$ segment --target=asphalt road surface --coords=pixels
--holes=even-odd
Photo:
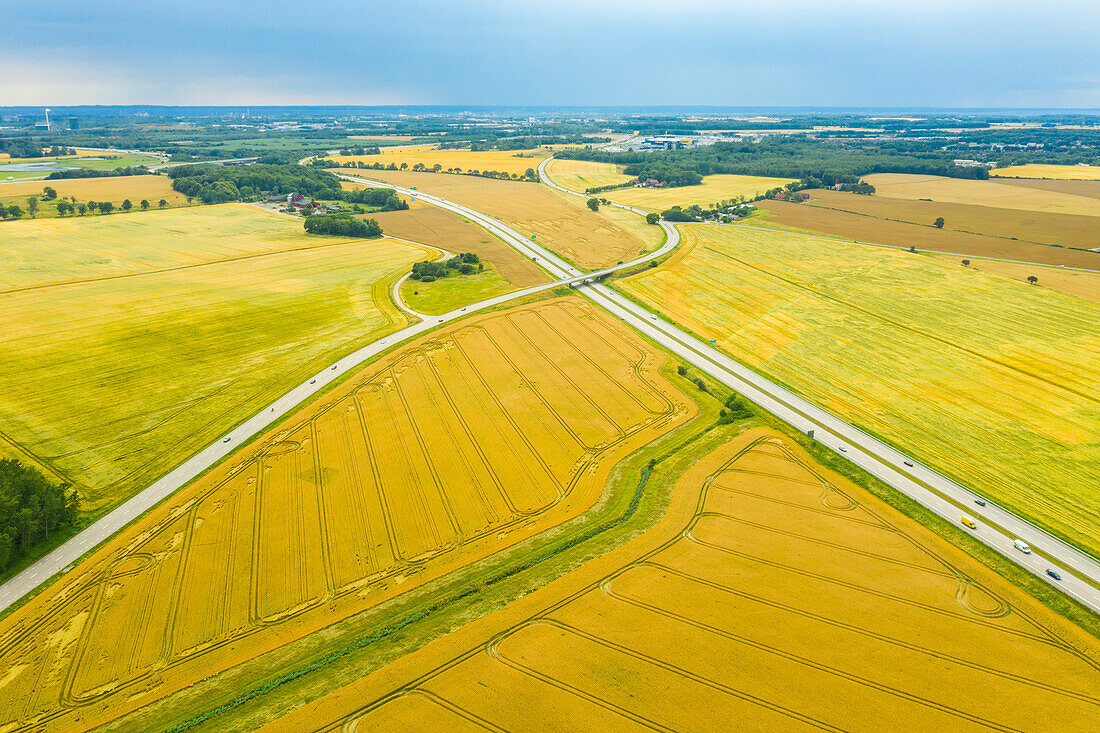
[[[462,205],[429,194],[366,179],[343,176],[373,186],[389,188],[470,218],[534,261],[558,280],[489,299],[440,316],[429,318],[361,348],[295,388],[227,434],[228,442],[220,439],[0,587],[0,610],[6,608],[158,503],[343,374],[395,344],[473,312],[565,284],[579,285],[579,292],[686,361],[804,433],[813,430],[815,439],[950,522],[958,522],[963,514],[977,520],[978,528],[971,531],[979,540],[1093,610],[1100,612],[1100,562],[987,500],[985,507],[975,505],[978,495],[733,360],[605,286],[591,281],[600,275],[635,266],[668,253],[679,243],[679,233],[669,222],[660,222],[668,237],[660,249],[624,264],[598,271],[583,272],[495,219]],[[1024,555],[1012,544],[1019,537],[1037,553]],[[1057,568],[1063,579],[1058,582],[1046,574],[1047,568]],[[579,195],[548,182],[554,188],[573,195]],[[647,213],[634,207],[620,206],[640,214]],[[545,160],[538,168],[544,178]]]
[[[596,272],[582,272],[571,267],[558,273],[558,280],[493,297],[438,316],[423,316],[424,320],[377,340],[346,356],[291,390],[190,458],[157,481],[128,500],[0,586],[0,612],[64,569],[209,468],[222,460],[237,448],[360,364],[404,341],[446,323],[484,309],[564,285],[571,285],[624,268],[634,267],[661,256],[675,248],[679,241],[679,233],[668,225],[669,238],[660,249],[619,265]]]

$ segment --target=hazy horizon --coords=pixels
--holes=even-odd
[[[278,0],[229,4],[197,0],[182,8],[125,0],[98,3],[93,12],[73,13],[70,3],[46,0],[6,8],[0,35],[0,106],[124,105],[215,106],[387,105],[725,107],[893,108],[1074,110],[1100,108],[1100,54],[1093,40],[1100,29],[1100,4],[1073,0],[1053,6],[1031,0],[931,0],[918,8],[858,0],[822,4],[805,0],[790,0],[780,6],[706,0],[684,8],[653,2],[542,0],[524,3],[478,0],[461,4],[428,0],[416,4],[335,0],[303,6]]]

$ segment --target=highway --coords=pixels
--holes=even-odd
[[[977,539],[1096,612],[1100,612],[1100,563],[1092,556],[1068,544],[982,497],[929,467],[767,379],[606,286],[591,283],[578,291],[672,352],[802,432],[812,431],[816,440],[958,527],[963,514],[977,521],[978,529],[970,531]],[[580,272],[558,256],[524,237],[500,222],[477,211],[434,195],[368,179],[355,179],[361,183],[389,188],[471,218],[559,278]],[[668,241],[654,257],[671,249],[680,239],[671,223],[660,222],[669,234]],[[584,198],[588,196],[562,188],[545,178],[546,159],[537,168],[544,182],[559,191]],[[1026,555],[1013,546],[1014,539],[1024,540],[1035,552]],[[1063,575],[1060,582],[1045,574],[1049,567]],[[623,205],[619,206],[644,216],[645,210]],[[987,503],[982,507],[975,503],[979,498]]]
[[[678,245],[679,234],[673,227],[665,226],[670,236],[660,249],[619,265],[596,272],[582,272],[573,268],[559,272],[559,279],[484,300],[438,316],[423,316],[423,320],[375,341],[344,357],[292,389],[191,457],[170,472],[10,579],[0,586],[0,611],[4,610],[58,573],[68,568],[90,551],[254,437],[334,382],[366,361],[390,349],[395,345],[447,323],[485,309],[558,287],[578,284],[603,274],[639,265],[668,253]]]
[[[556,280],[492,298],[441,315],[430,317],[362,347],[283,395],[210,445],[86,529],[0,586],[0,611],[14,603],[79,558],[295,408],[362,363],[408,339],[475,312],[564,285],[578,285],[578,292],[665,348],[802,432],[813,431],[815,439],[950,522],[958,524],[963,513],[979,522],[973,536],[1093,610],[1100,613],[1100,563],[1095,559],[988,501],[984,507],[975,506],[976,494],[737,362],[595,280],[602,275],[637,266],[671,252],[679,243],[679,231],[668,222],[660,221],[668,237],[662,247],[639,258],[603,270],[583,272],[541,246],[487,215],[441,197],[370,179],[343,175],[346,180],[392,189],[471,219],[535,262]],[[1038,554],[1024,555],[1012,546],[1017,537],[1056,562],[1052,563]],[[1057,582],[1045,574],[1050,567],[1058,567],[1063,579]],[[621,206],[644,216],[644,210]],[[585,196],[548,184],[568,194]],[[538,169],[544,175],[545,160]]]

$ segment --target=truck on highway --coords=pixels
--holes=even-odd
[[[963,525],[971,529],[977,529],[977,525],[973,520],[968,517],[964,515],[960,520]]]

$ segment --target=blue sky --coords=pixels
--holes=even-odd
[[[639,2],[620,0],[532,0],[528,2],[412,0],[211,1],[104,0],[86,5],[65,0],[6,3],[0,16],[0,105],[133,104],[258,104],[725,105],[1008,107],[1100,107],[1100,0],[826,0]]]

